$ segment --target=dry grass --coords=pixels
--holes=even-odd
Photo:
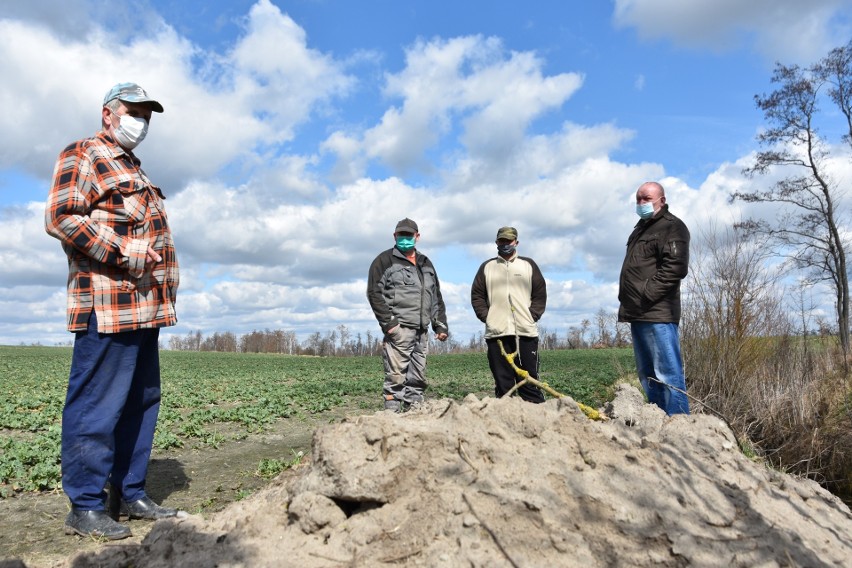
[[[852,399],[848,374],[844,367],[840,348],[827,341],[787,338],[758,339],[747,338],[737,342],[690,338],[684,342],[684,357],[686,361],[690,394],[702,403],[697,406],[724,416],[741,440],[775,468],[813,479],[848,500],[852,495]]]
[[[813,479],[848,500],[852,499],[852,386],[850,368],[835,337],[807,335],[811,310],[804,300],[799,301],[799,324],[794,325],[789,308],[784,302],[785,291],[778,283],[779,275],[766,268],[769,257],[766,248],[757,243],[746,243],[734,231],[721,234],[711,232],[701,236],[685,287],[681,333],[689,394],[700,402],[696,408],[718,413],[728,421],[744,447],[749,447],[774,467]]]

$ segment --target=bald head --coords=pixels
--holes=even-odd
[[[653,206],[655,216],[657,214],[666,202],[664,188],[658,182],[644,182],[638,189],[636,195],[636,201],[637,205],[642,205],[650,202]]]
[[[638,188],[637,194],[640,192],[650,192],[649,195],[652,195],[655,199],[659,197],[665,197],[665,193],[664,189],[660,183],[654,182],[645,182]]]

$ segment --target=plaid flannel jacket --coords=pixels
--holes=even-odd
[[[85,331],[90,313],[95,310],[99,333],[116,333],[139,329],[169,326],[176,323],[175,301],[179,280],[178,263],[160,189],[152,184],[140,166],[138,158],[120,147],[103,131],[92,137],[72,143],[60,155],[56,164],[45,213],[45,226],[48,233],[60,240],[69,262],[67,321],[69,332]],[[146,250],[149,245],[162,257],[162,261],[145,270]]]

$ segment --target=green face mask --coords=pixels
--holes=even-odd
[[[414,236],[396,236],[396,247],[402,252],[407,252],[411,250],[415,247],[415,240],[416,240]]]

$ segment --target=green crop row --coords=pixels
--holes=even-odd
[[[380,357],[316,357],[205,352],[165,351],[161,352],[162,400],[154,451],[190,446],[215,448],[226,441],[261,432],[277,420],[317,414],[335,420],[346,415],[381,410],[382,364]],[[0,391],[0,497],[19,491],[51,490],[59,486],[61,417],[71,356],[70,348],[0,346],[0,375],[3,387]],[[540,378],[560,393],[597,408],[611,397],[612,387],[619,377],[632,372],[634,365],[630,349],[546,351],[541,353]],[[429,397],[461,399],[472,393],[481,397],[493,395],[493,383],[484,352],[428,357]]]

